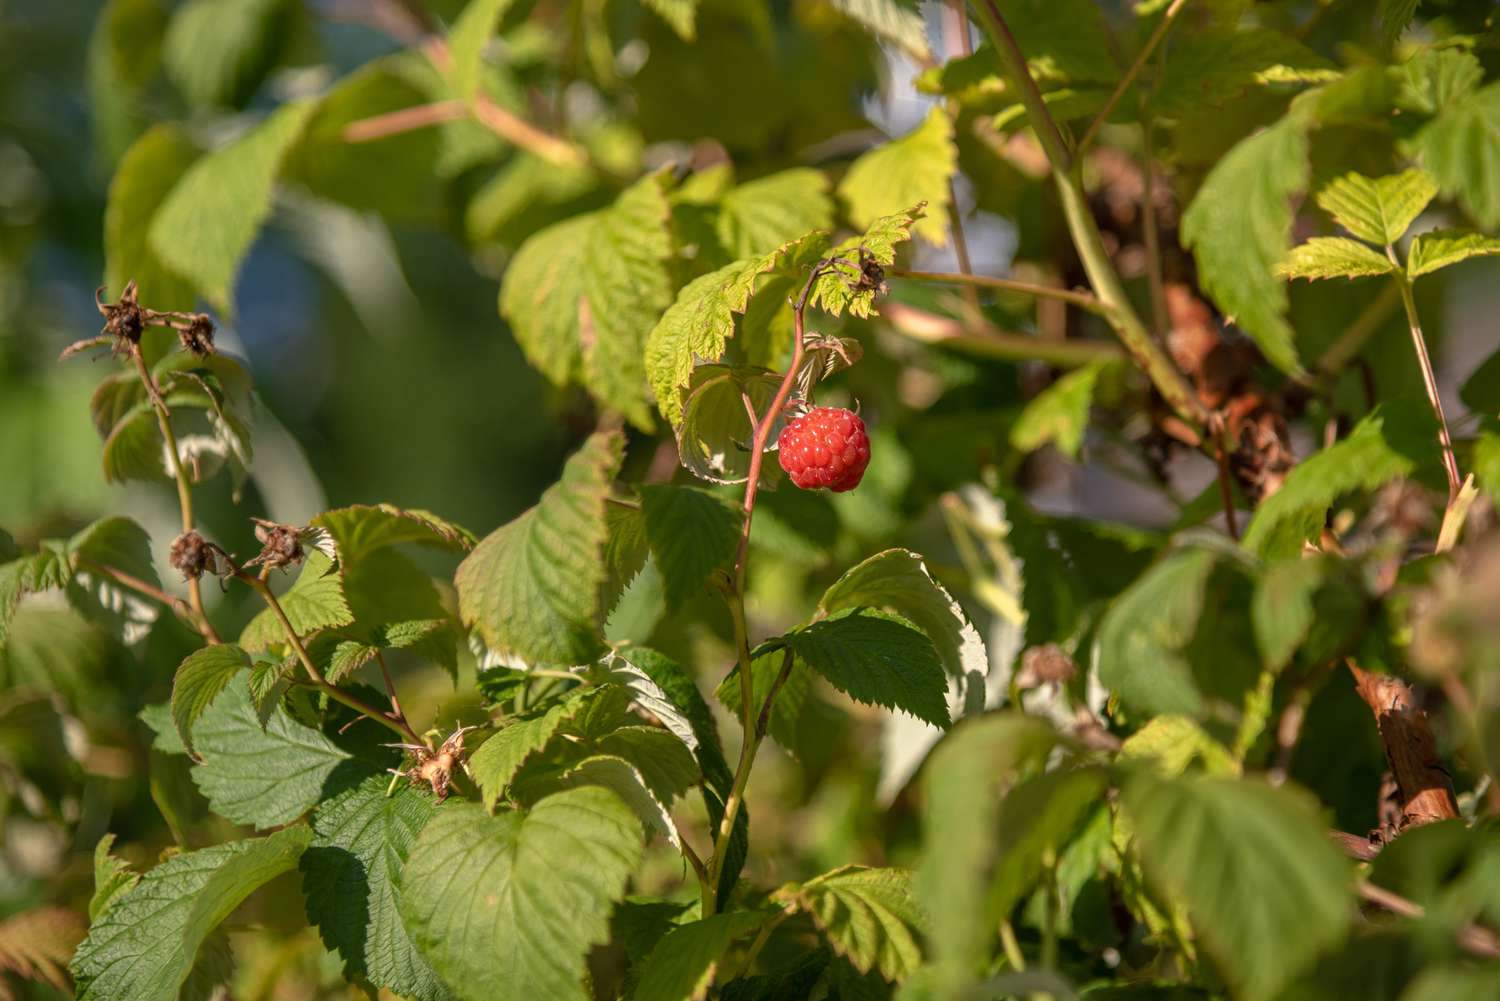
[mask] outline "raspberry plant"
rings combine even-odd
[[[1500,357],[1484,308],[1500,227],[1500,29],[1488,2],[798,0],[778,5],[712,1],[107,0],[97,14],[87,65],[99,160],[109,164],[100,333],[72,341],[37,384],[87,371],[104,481],[144,486],[90,521],[57,503],[0,532],[0,771],[5,787],[0,997],[67,994],[92,1001],[359,996],[445,1001],[537,999],[1432,999],[1493,997],[1500,978],[1500,526]],[[505,390],[534,385],[516,365],[469,401],[456,389],[371,394],[436,451],[462,411],[500,439],[554,424],[569,447],[559,475],[516,517],[475,523],[372,497],[292,514],[277,484],[276,388],[318,367],[257,334],[253,251],[289,234],[371,328],[398,329],[404,296],[437,316],[474,286],[499,295],[494,326],[552,393],[516,417]],[[0,223],[26,194],[28,143],[0,135]],[[875,91],[921,98],[925,114],[874,142]],[[42,317],[25,296],[0,308],[0,372],[9,380],[15,317]],[[18,287],[28,240],[0,241],[0,287]],[[393,496],[446,496],[386,461]],[[68,497],[63,457],[35,447],[53,480],[37,496]],[[1062,512],[1056,483],[1086,477]],[[453,386],[483,366],[462,356]]]

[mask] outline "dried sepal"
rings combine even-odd
[[[388,746],[401,748],[411,754],[413,764],[405,769],[390,769],[392,774],[406,779],[414,785],[427,785],[441,803],[450,792],[452,776],[455,769],[462,768],[467,772],[467,763],[464,757],[464,739],[467,732],[477,728],[474,726],[459,726],[435,751],[423,745],[415,744],[393,744]]]

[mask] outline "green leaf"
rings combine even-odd
[[[879,289],[862,287],[857,280],[861,251],[872,262],[883,268],[894,263],[897,246],[909,240],[917,223],[925,217],[923,204],[917,204],[909,208],[874,220],[862,235],[853,236],[834,247],[826,256],[843,260],[845,264],[841,267],[824,273],[814,284],[809,302],[839,317],[846,308],[851,315],[866,318],[872,314]]]
[[[933,579],[920,555],[904,549],[891,549],[874,555],[849,570],[822,595],[818,608],[824,615],[862,606],[881,608],[901,616],[921,629],[932,642],[944,667],[950,675],[961,678],[982,677],[988,673],[989,663],[983,641],[963,610],[947,591]]]
[[[113,164],[124,150],[138,135],[146,122],[144,97],[160,66],[161,45],[168,21],[168,12],[159,0],[108,0],[99,11],[89,40],[87,60],[87,89],[96,147],[105,162]]]
[[[869,227],[876,219],[899,212],[913,205],[926,203],[930,212],[913,227],[916,234],[938,246],[946,246],[948,238],[947,210],[950,203],[950,182],[957,164],[957,149],[953,141],[953,124],[941,106],[934,106],[923,123],[907,135],[880,145],[860,156],[850,167],[839,186],[839,195],[848,207],[850,220],[858,227]]]
[[[638,770],[649,789],[664,804],[669,805],[704,778],[692,750],[675,734],[667,730],[648,726],[634,725],[621,727],[596,739],[593,743],[598,752],[625,760]]]
[[[997,7],[1007,19],[1034,76],[1044,82],[1091,81],[1113,83],[1120,75],[1112,41],[1098,4],[1090,0],[997,0]]]
[[[1006,918],[1044,876],[1048,854],[1059,856],[1090,812],[1100,804],[1108,786],[1108,774],[1099,768],[1055,770],[1023,780],[1010,789],[1001,802],[996,828],[999,842],[996,848],[996,864],[990,902],[993,913]]]
[[[118,297],[129,280],[137,281],[140,302],[158,309],[191,309],[196,299],[191,284],[167,267],[151,247],[147,234],[157,211],[199,155],[199,150],[177,127],[165,123],[152,126],[131,145],[119,162],[110,184],[104,219],[105,285],[110,297]]]
[[[644,0],[646,6],[653,10],[685,41],[693,41],[696,36],[696,14],[699,0]]]
[[[441,810],[414,844],[403,873],[401,911],[414,940],[438,972],[465,1000],[484,1001],[500,998],[586,999],[582,983],[589,949],[608,940],[610,907],[620,899],[642,853],[641,827],[630,809],[608,790],[590,786],[550,795],[526,813],[507,812],[491,818],[478,805],[456,804]]]
[[[312,819],[313,838],[300,862],[309,921],[318,927],[325,944],[343,959],[345,978],[362,978],[402,996],[425,1001],[441,1001],[452,996],[411,941],[400,915],[401,871],[418,836],[435,811],[431,796],[405,784],[388,796],[389,777],[377,773],[318,805]]]
[[[243,649],[231,644],[215,644],[197,650],[184,659],[174,675],[171,702],[173,724],[181,738],[184,749],[191,756],[195,756],[191,731],[194,723],[229,684],[234,677],[250,665],[250,659]]]
[[[1493,430],[1486,430],[1479,435],[1474,447],[1473,471],[1477,481],[1494,503],[1500,504],[1500,434]]]
[[[738,185],[721,196],[715,224],[717,238],[732,258],[741,259],[765,254],[814,230],[828,229],[833,223],[833,205],[828,193],[830,185],[824,172],[811,168],[794,168]]]
[[[755,931],[766,923],[768,916],[764,911],[737,910],[678,925],[661,938],[644,963],[633,997],[637,1001],[701,1001],[706,997],[723,954],[732,942]]]
[[[703,591],[712,573],[719,569],[728,569],[733,560],[740,534],[740,517],[732,501],[694,488],[657,485],[641,487],[641,501],[650,548],[664,579],[667,601],[674,608]]]
[[[1287,664],[1306,638],[1313,625],[1315,610],[1313,601],[1317,590],[1323,583],[1326,568],[1320,561],[1302,558],[1294,558],[1276,562],[1269,566],[1257,582],[1251,612],[1257,643],[1268,669],[1278,672]]]
[[[662,798],[633,763],[614,755],[600,754],[590,756],[556,773],[540,776],[521,783],[522,802],[528,804],[541,794],[553,793],[560,789],[587,787],[601,787],[612,792],[633,811],[646,830],[659,833],[680,850],[683,841],[670,812],[670,800]]]
[[[1496,997],[1496,971],[1493,964],[1486,966],[1468,966],[1455,964],[1428,966],[1417,973],[1400,995],[1400,1001],[1493,1001]]]
[[[1394,47],[1415,16],[1420,0],[1380,0],[1380,18],[1387,46]]]
[[[947,686],[941,661],[927,636],[903,620],[869,609],[856,608],[842,611],[782,637],[800,660],[854,700],[902,711],[941,728],[949,725],[950,720],[946,697]]]
[[[89,565],[106,567],[121,571],[155,586],[161,586],[151,551],[150,535],[135,520],[121,516],[111,516],[96,521],[73,535],[67,545],[69,559],[75,571],[88,569]]]
[[[1167,714],[1155,717],[1125,740],[1121,749],[1121,759],[1149,761],[1158,774],[1174,777],[1181,775],[1196,761],[1210,774],[1237,775],[1240,768],[1226,747],[1207,733],[1198,723],[1188,717]]]
[[[1471,95],[1483,80],[1483,67],[1472,53],[1454,48],[1428,48],[1418,52],[1396,71],[1401,84],[1397,102],[1404,108],[1429,114],[1435,114]]]
[[[298,137],[315,104],[306,101],[284,105],[251,131],[194,163],[161,205],[149,228],[149,246],[167,267],[191,280],[205,298],[222,310],[230,312],[235,278],[242,260],[270,212],[273,187],[283,159]]]
[[[1455,198],[1468,214],[1485,228],[1500,226],[1500,81],[1443,107],[1439,114],[1415,136],[1413,146],[1445,195]]]
[[[656,679],[656,674],[663,672],[671,662],[657,654],[655,673],[649,673],[618,652],[612,651],[586,671],[594,685],[612,684],[628,694],[631,703],[657,719],[689,749],[699,750],[701,720],[693,720],[692,711],[676,699],[686,694],[680,684],[674,687],[675,695],[671,696]],[[632,655],[644,652],[649,663],[653,652],[632,646]],[[709,734],[716,741],[716,736],[710,727]]]
[[[1254,782],[1206,776],[1161,780],[1144,774],[1133,777],[1124,788],[1124,805],[1134,825],[1135,845],[1149,882],[1162,894],[1183,903],[1205,947],[1239,999],[1267,1001],[1302,973],[1317,956],[1341,942],[1354,912],[1349,868],[1327,837],[1314,805],[1304,795]]]
[[[1409,170],[1375,179],[1351,172],[1325,186],[1316,196],[1317,204],[1353,235],[1378,246],[1396,243],[1437,194],[1437,184],[1422,170]]]
[[[428,511],[417,509],[403,509],[387,504],[357,505],[325,511],[312,519],[311,525],[326,529],[336,541],[340,560],[346,563],[355,563],[371,552],[392,545],[415,544],[433,547],[452,552],[466,552],[473,548],[476,540],[471,532]]]
[[[924,768],[923,851],[915,882],[916,894],[930,922],[929,942],[937,978],[951,993],[933,996],[953,996],[958,988],[967,986],[989,958],[1000,915],[990,911],[988,873],[997,861],[996,825],[1001,795],[1021,774],[1039,765],[1057,743],[1057,736],[1047,721],[1011,711],[973,717],[960,723],[933,751]]]
[[[1408,475],[1436,448],[1432,420],[1424,405],[1410,399],[1380,406],[1358,424],[1348,437],[1302,461],[1289,473],[1282,487],[1260,504],[1242,540],[1245,548],[1266,558],[1281,558],[1299,554],[1304,542],[1318,537],[1329,509],[1341,495],[1355,491],[1371,491],[1397,477]]]
[[[1270,362],[1287,373],[1297,373],[1300,369],[1292,331],[1284,319],[1288,301],[1285,289],[1276,279],[1272,269],[1287,256],[1292,219],[1290,198],[1306,188],[1309,174],[1308,145],[1303,122],[1292,115],[1240,142],[1214,166],[1182,218],[1182,244],[1193,252],[1203,287],[1223,312],[1252,337]]]
[[[1130,706],[1154,714],[1177,713],[1195,716],[1204,710],[1203,697],[1193,677],[1193,667],[1185,653],[1197,631],[1209,579],[1217,562],[1217,555],[1209,549],[1190,549],[1175,553],[1154,566],[1112,604],[1100,624],[1093,655],[1099,681]]]
[[[1076,459],[1086,430],[1095,386],[1103,366],[1096,363],[1079,368],[1062,376],[1028,402],[1012,427],[1010,437],[1012,446],[1023,452],[1031,452],[1048,443],[1055,444],[1063,454]]]
[[[1366,245],[1351,239],[1339,237],[1315,237],[1294,248],[1285,261],[1276,267],[1277,275],[1291,279],[1302,278],[1315,280],[1339,277],[1352,278],[1387,274],[1397,270],[1397,266],[1384,256]]]
[[[1423,233],[1413,240],[1409,249],[1407,267],[1408,277],[1415,278],[1470,258],[1500,254],[1500,240],[1473,231],[1446,229]]]
[[[215,812],[236,823],[250,824],[262,829],[291,823],[321,800],[330,777],[352,756],[318,731],[296,721],[278,704],[263,727],[248,689],[247,675],[239,675],[198,718],[193,728],[194,745],[203,762],[193,767],[192,778]]]
[[[309,552],[295,584],[277,599],[293,628],[304,640],[310,633],[349,625],[355,619],[345,596],[342,573],[321,551]],[[267,608],[256,615],[246,626],[239,638],[239,645],[252,652],[287,642],[279,620],[271,609]]]
[[[581,381],[597,399],[622,411],[637,427],[651,429],[642,356],[645,338],[672,299],[672,282],[666,265],[672,249],[666,173],[647,176],[628,189],[606,210],[570,218],[537,234],[524,242],[507,270],[500,295],[500,312],[508,321],[529,361],[558,386]]]
[[[1338,78],[1339,74],[1333,64],[1294,38],[1266,27],[1212,26],[1198,32],[1174,37],[1170,58],[1165,60],[1162,76],[1147,104],[1153,114],[1168,117],[1186,116],[1206,106],[1221,105],[1249,88],[1294,82],[1319,82]]]
[[[449,75],[456,94],[465,101],[473,101],[479,90],[483,71],[483,51],[495,32],[502,17],[511,5],[511,0],[470,0],[449,32],[448,45],[452,63]]]
[[[919,968],[922,958],[916,935],[925,928],[925,919],[912,891],[910,873],[903,869],[866,867],[849,865],[809,880],[790,892],[799,909],[808,912],[832,948],[863,974],[876,970],[888,981],[902,982]]]
[[[140,876],[129,867],[128,863],[114,856],[111,851],[116,838],[113,833],[106,833],[96,845],[94,856],[94,892],[89,903],[88,912],[90,924],[95,923],[104,912],[139,882]]]
[[[800,717],[809,695],[812,671],[804,662],[794,656],[792,668],[775,701],[768,732],[782,747],[795,756],[799,745],[797,739]],[[752,706],[763,706],[784,664],[785,650],[762,651],[758,649],[753,652],[751,673],[752,683]],[[725,677],[715,691],[715,698],[737,719],[741,716],[740,668],[736,665]]]
[[[482,744],[469,759],[470,773],[481,791],[484,805],[492,809],[520,769],[532,755],[542,750],[561,726],[578,716],[596,695],[585,689],[576,689],[561,701],[542,712],[513,719]]]
[[[278,30],[289,9],[285,0],[188,0],[175,11],[164,41],[163,58],[167,75],[191,106],[202,107],[217,105],[241,105],[253,94],[275,61]]]
[[[700,479],[721,484],[743,483],[747,479],[751,456],[748,445],[753,439],[753,430],[743,401],[747,394],[757,413],[763,413],[775,396],[781,380],[777,374],[759,368],[713,364],[699,364],[692,368],[686,401],[682,403],[677,433],[679,459],[683,466]],[[779,419],[773,426],[769,441],[779,434]],[[762,471],[763,481],[780,470]]]
[[[476,627],[492,651],[519,656],[530,663],[571,665],[589,662],[602,651],[602,588],[605,578],[603,550],[606,539],[605,507],[610,485],[620,463],[624,442],[620,432],[597,432],[567,461],[560,481],[545,492],[538,504],[485,538],[461,564],[456,575],[460,611],[465,624]]]
[[[756,289],[757,279],[788,261],[801,260],[822,247],[817,235],[790,242],[761,256],[737,261],[692,281],[679,292],[676,299],[649,333],[646,342],[646,369],[661,412],[675,427],[682,421],[682,389],[688,386],[696,363],[717,361],[723,356],[728,339],[734,334],[734,314],[745,312]]]
[[[133,889],[121,896],[95,922],[70,964],[81,1001],[174,1001],[192,969],[195,956],[212,931],[253,891],[295,866],[311,835],[307,827],[294,827],[265,837],[232,842],[174,856],[144,875]]]
[[[876,38],[893,44],[920,63],[929,63],[932,57],[925,26],[921,15],[900,5],[896,0],[829,0],[833,7],[871,32]]]

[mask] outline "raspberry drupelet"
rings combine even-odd
[[[855,413],[843,408],[817,407],[786,425],[778,439],[778,457],[781,466],[797,487],[804,489],[829,489],[835,492],[849,491],[858,485],[869,463],[870,443],[863,421]]]

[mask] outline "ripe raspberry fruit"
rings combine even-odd
[[[863,421],[847,408],[817,407],[786,425],[778,439],[779,462],[795,485],[803,489],[829,489],[836,492],[850,491],[859,484],[869,462],[870,445]]]

